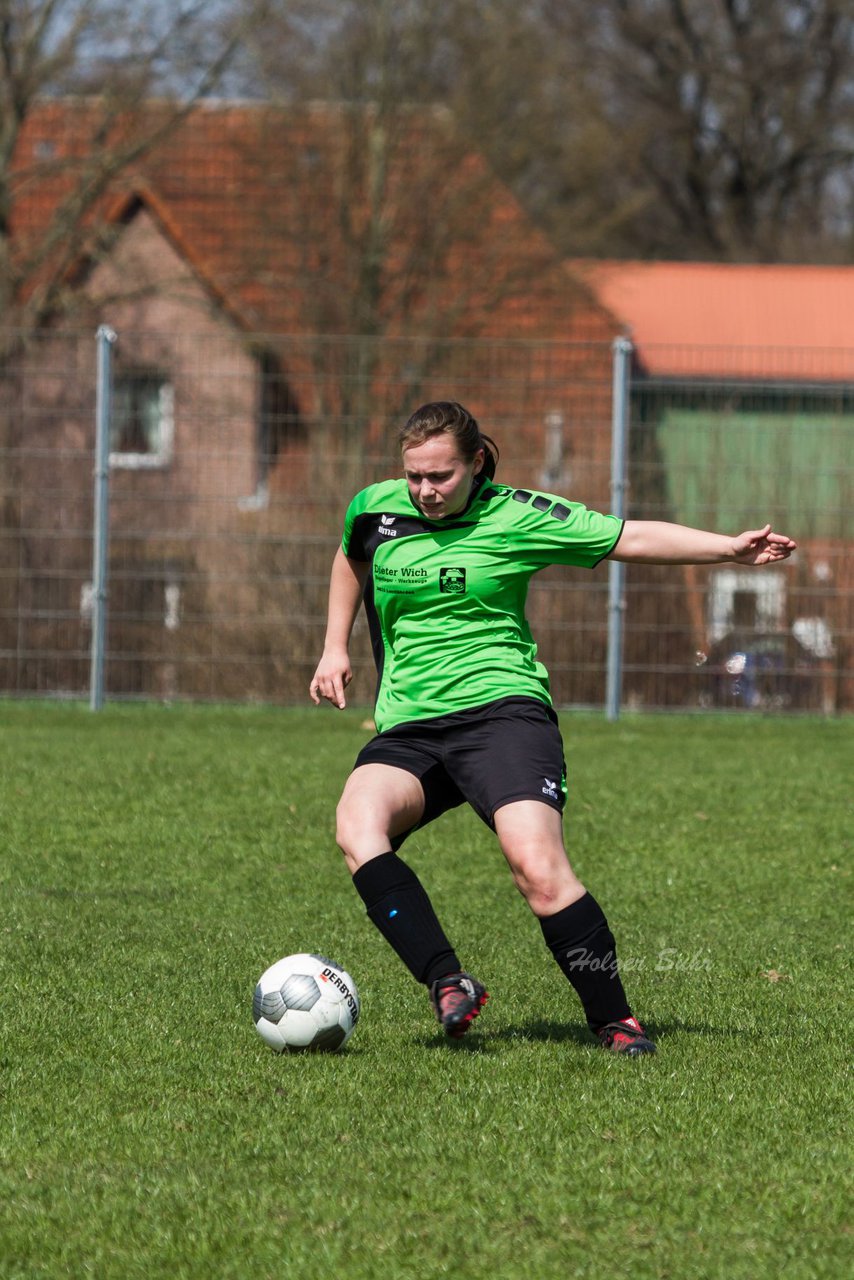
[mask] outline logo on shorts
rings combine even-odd
[[[558,783],[544,777],[544,782],[545,784],[542,788],[542,794],[546,795],[555,800],[559,800],[558,787]]]
[[[466,593],[466,569],[461,567],[441,567],[439,573],[439,589],[441,593],[462,594]]]

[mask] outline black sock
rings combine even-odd
[[[618,971],[615,941],[603,912],[591,894],[586,893],[583,897],[555,914],[540,919],[543,935],[559,966],[578,994],[589,1025],[594,1032],[607,1023],[621,1020],[632,1016]]]
[[[365,903],[368,916],[418,981],[429,985],[436,979],[461,970],[461,965],[437,918],[429,898],[415,873],[394,852],[387,852],[363,864],[354,874],[353,883]]]

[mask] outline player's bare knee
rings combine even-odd
[[[586,890],[566,862],[562,861],[560,865],[554,866],[549,863],[540,863],[535,859],[530,862],[515,865],[512,869],[515,884],[535,916],[542,917],[554,914],[582,896]]]
[[[515,881],[517,888],[526,901],[533,914],[539,917],[550,915],[561,909],[563,904],[560,888],[548,882],[532,882],[526,878],[516,876]]]
[[[346,858],[354,852],[362,824],[360,824],[357,808],[349,798],[344,795],[338,805],[336,812],[336,843]]]
[[[376,822],[376,815],[371,806],[364,805],[357,798],[344,795],[339,803],[336,813],[336,843],[343,854],[348,867],[352,872],[371,858],[388,849],[390,841],[384,824]]]

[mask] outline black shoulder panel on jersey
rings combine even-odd
[[[355,518],[350,540],[350,554],[354,559],[371,561],[378,546],[384,541],[422,532],[428,527],[427,523],[415,516],[389,516],[379,512],[365,512]]]
[[[530,491],[520,489],[516,489],[512,495],[514,500],[522,503],[526,503],[530,500],[532,495]]]
[[[553,517],[559,520],[566,520],[570,514],[570,508],[560,503],[556,503],[550,513]]]
[[[455,529],[471,527],[474,521],[449,521],[433,522],[417,516],[401,515],[390,516],[380,512],[365,512],[356,517],[351,534],[348,553],[351,558],[371,562],[378,547],[385,542],[440,529]]]
[[[546,511],[552,506],[552,499],[540,494],[533,498],[532,506],[539,511]]]

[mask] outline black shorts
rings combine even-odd
[[[566,782],[563,746],[556,715],[550,707],[536,699],[512,696],[475,708],[430,719],[402,724],[377,735],[359,753],[354,768],[376,762],[404,769],[419,779],[425,795],[425,809],[419,824],[394,839],[392,848],[397,849],[412,831],[429,823],[442,813],[466,801],[493,831],[496,810],[513,801],[536,799],[562,812],[565,804]]]

